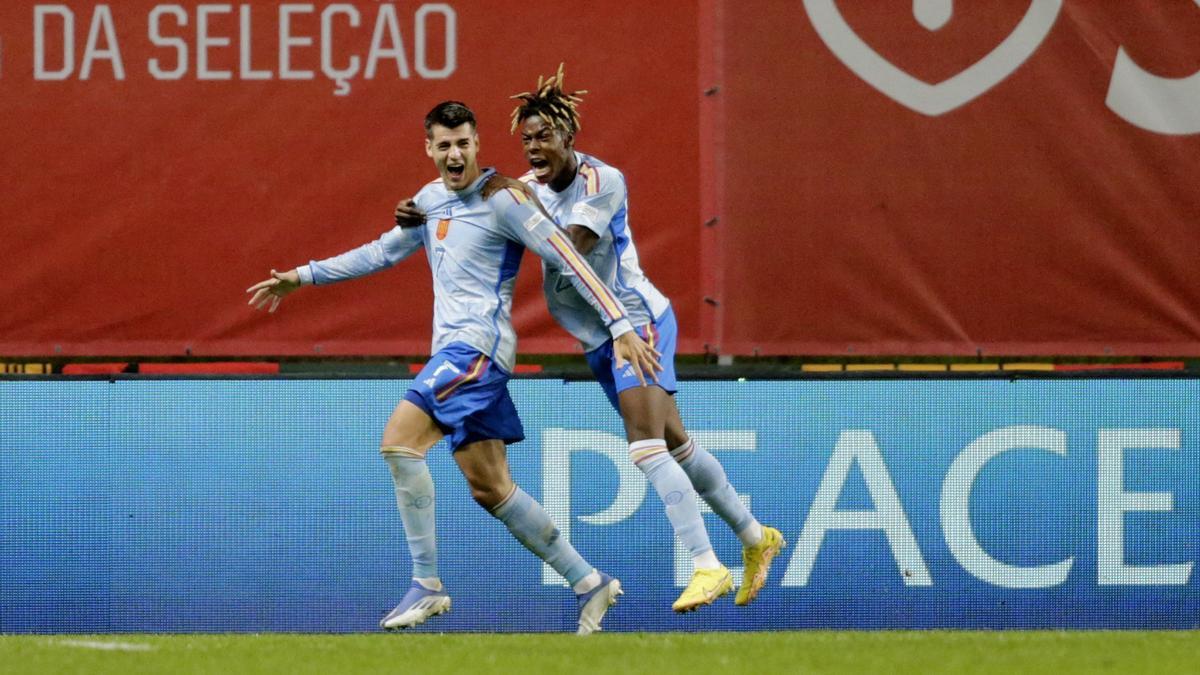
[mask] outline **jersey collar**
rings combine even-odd
[[[482,169],[478,178],[465,188],[461,190],[453,191],[459,198],[466,197],[478,191],[482,188],[483,183],[496,173],[495,167],[487,167]]]

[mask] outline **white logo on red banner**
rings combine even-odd
[[[1106,99],[1107,106],[1124,120],[1147,131],[1170,135],[1200,134],[1200,71],[1183,78],[1163,78],[1148,72],[1137,65],[1122,46],[1118,51]]]
[[[861,39],[847,23],[833,0],[804,0],[805,9],[817,33],[837,58],[864,81],[902,105],[929,116],[938,116],[962,106],[990,90],[1014,72],[1038,49],[1055,23],[1062,6],[1062,0],[1032,0],[1029,9],[1011,34],[987,55],[961,72],[939,83],[931,84],[918,79],[888,61]],[[937,30],[949,22],[953,12],[952,0],[914,0],[914,15],[920,24],[930,30]]]
[[[837,58],[864,81],[902,105],[929,116],[938,116],[968,103],[994,87],[1014,72],[1038,49],[1054,25],[1062,5],[1062,0],[1032,0],[1029,9],[1012,33],[985,57],[951,78],[935,84],[919,80],[887,60],[861,39],[847,23],[833,0],[804,0],[804,6],[817,33]],[[1165,135],[1200,134],[1200,71],[1182,78],[1164,78],[1142,69],[1122,47],[1118,48],[1105,104],[1122,119],[1144,130]],[[954,8],[953,0],[913,0],[913,14],[918,23],[930,31],[938,31],[952,19]]]

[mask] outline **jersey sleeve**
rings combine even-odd
[[[391,267],[409,256],[423,245],[423,227],[402,228],[397,226],[381,235],[378,239],[336,256],[318,261],[312,261],[297,268],[302,285],[315,284],[328,284],[356,278]]]
[[[584,181],[582,197],[573,206],[563,225],[564,227],[574,224],[584,226],[599,236],[603,236],[614,216],[622,207],[626,201],[627,193],[624,178],[619,171],[610,167],[596,167],[583,161],[579,168],[579,175]]]
[[[622,305],[604,284],[559,228],[545,215],[537,202],[519,188],[505,187],[490,198],[500,223],[508,235],[525,245],[572,283],[579,293],[597,312],[614,338],[634,329]]]

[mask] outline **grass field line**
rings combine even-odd
[[[150,644],[113,641],[88,640],[70,639],[60,639],[50,641],[56,645],[76,648],[91,649],[110,651],[150,651],[156,648]]]
[[[583,638],[566,634],[377,634],[138,634],[0,635],[0,674],[41,674],[134,675],[141,673],[216,675],[246,674],[331,675],[366,673],[508,675],[514,673],[692,675],[730,675],[772,673],[885,673],[891,675],[1051,673],[1057,675],[1200,673],[1200,631],[1012,631],[824,631],[653,633],[603,633]]]

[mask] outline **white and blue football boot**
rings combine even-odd
[[[600,624],[609,608],[617,602],[617,597],[623,594],[620,581],[600,571],[601,582],[597,587],[585,593],[576,595],[580,608],[577,635],[587,635],[601,630]]]
[[[380,621],[381,628],[388,630],[403,629],[424,623],[428,618],[450,611],[451,605],[451,600],[448,594],[444,589],[440,591],[432,591],[424,587],[415,580],[412,585],[398,605]]]

